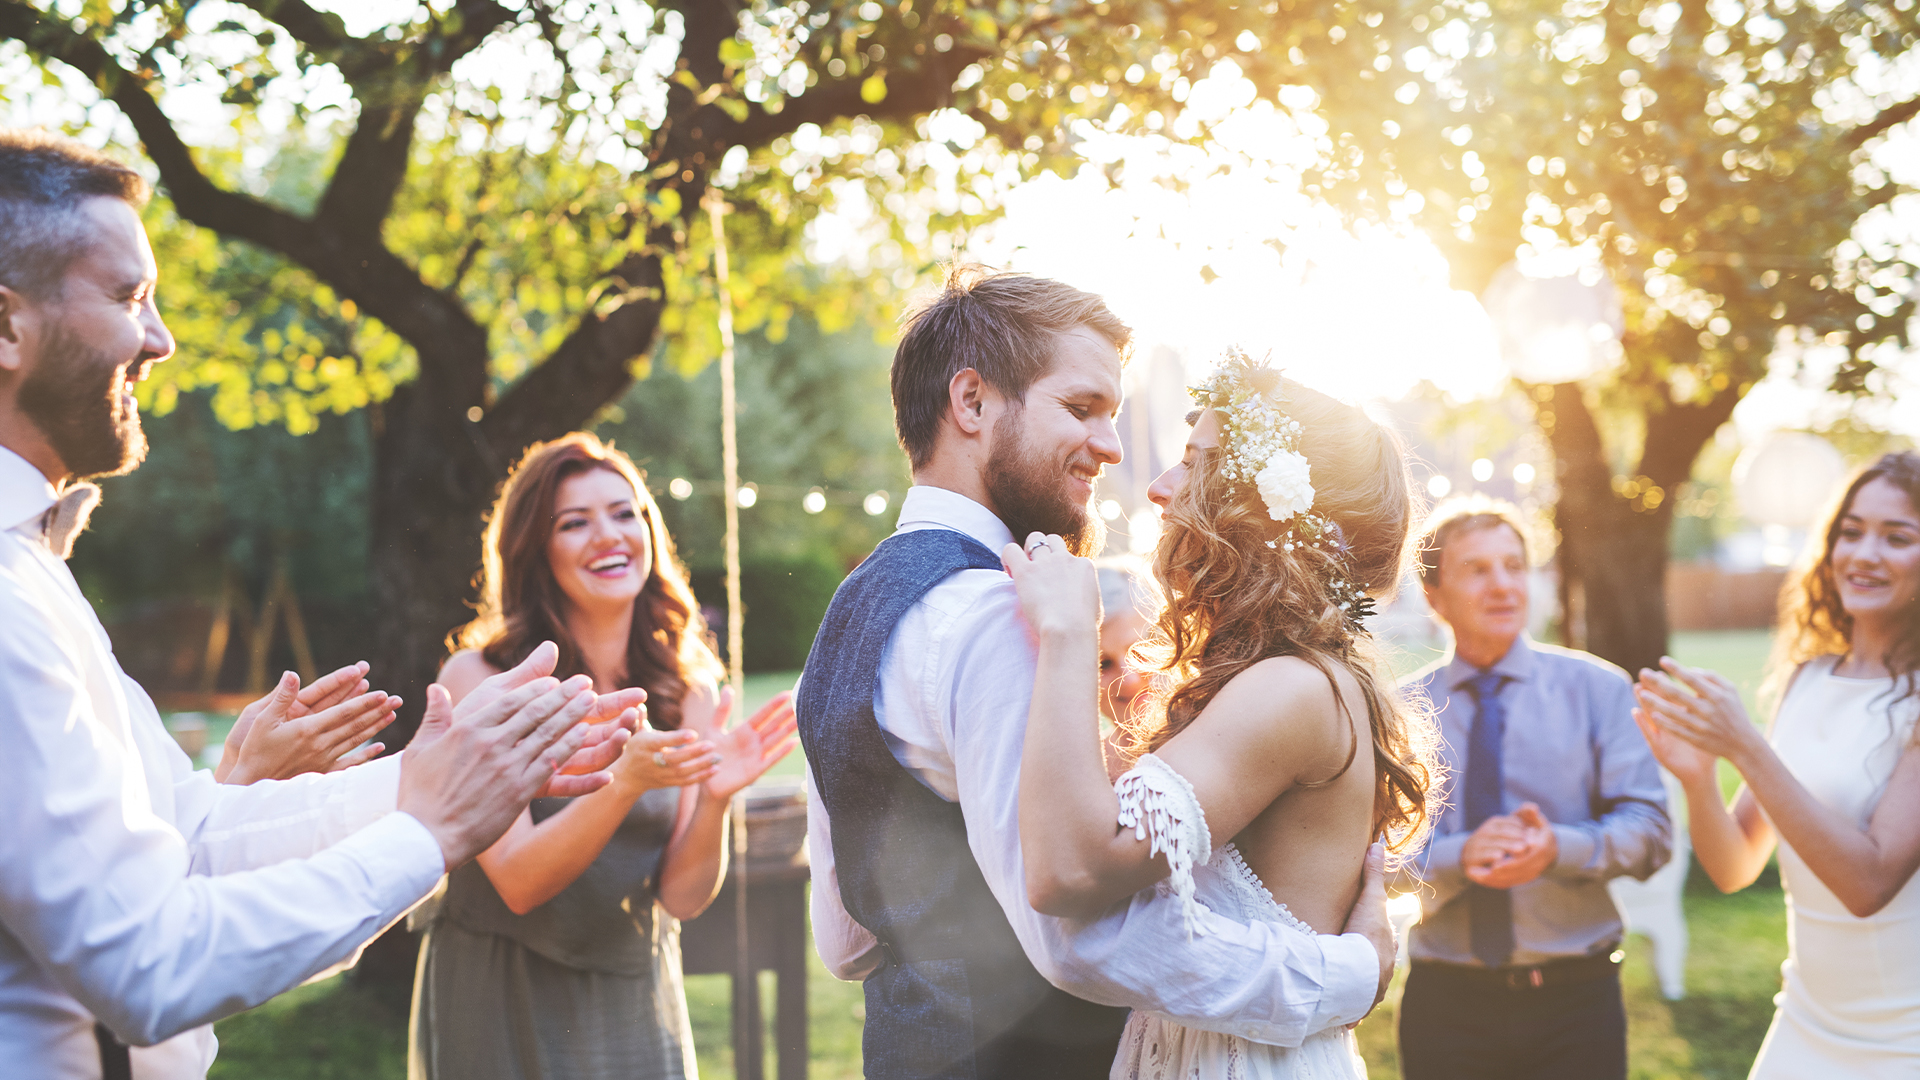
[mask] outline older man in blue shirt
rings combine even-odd
[[[1443,507],[1427,525],[1421,568],[1427,600],[1454,637],[1454,652],[1409,682],[1433,701],[1443,738],[1441,755],[1453,781],[1428,843],[1403,872],[1403,887],[1420,889],[1424,916],[1411,941],[1412,968],[1399,1011],[1401,1058],[1406,1080],[1619,1080],[1626,1075],[1625,1018],[1617,969],[1622,926],[1605,884],[1621,874],[1645,879],[1670,857],[1670,826],[1659,768],[1632,720],[1631,683],[1623,671],[1589,654],[1535,643],[1526,636],[1528,551],[1516,511],[1503,503]]]

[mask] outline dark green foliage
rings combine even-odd
[[[829,336],[805,319],[794,321],[790,334],[777,343],[757,334],[740,340],[737,366],[742,480],[759,486],[759,501],[741,512],[745,661],[749,671],[800,669],[831,595],[846,572],[889,533],[910,478],[892,432],[888,385],[890,354],[865,327]],[[595,429],[634,457],[643,469],[702,603],[724,611],[724,527],[719,474],[719,378],[715,367],[688,380],[658,364]],[[889,492],[888,512],[869,516],[858,503],[876,489]],[[807,514],[801,497],[814,486],[823,488],[829,502],[820,514]],[[694,482],[694,495],[683,501],[671,497],[667,485],[676,476]],[[724,646],[726,623],[716,618],[713,633]]]
[[[829,336],[808,321],[796,319],[783,341],[752,335],[740,339],[737,359],[741,481],[759,485],[760,501],[741,512],[742,552],[746,562],[818,555],[846,571],[888,534],[910,477],[893,435],[888,379],[891,354],[865,326]],[[649,378],[637,384],[593,429],[631,455],[644,471],[684,562],[692,568],[723,565],[724,528],[720,473],[719,370],[712,366],[689,380],[658,364]],[[871,517],[859,506],[861,498],[877,489],[889,492],[889,513]],[[802,495],[815,486],[824,487],[829,503],[821,514],[809,515],[801,507]],[[668,484],[675,476],[692,481],[695,494],[683,502],[670,497]]]
[[[750,672],[791,671],[803,668],[820,623],[844,573],[838,566],[817,555],[790,559],[773,558],[748,563],[742,567],[742,594],[745,619],[743,633],[745,669]],[[724,568],[704,567],[691,570],[692,585],[704,608],[723,611],[726,598]],[[712,630],[717,643],[724,647],[727,630],[723,616],[714,618]]]
[[[275,425],[234,431],[218,423],[204,393],[186,396],[172,414],[145,420],[152,449],[144,466],[128,476],[103,481],[103,503],[77,544],[71,563],[82,588],[116,636],[116,650],[132,674],[152,689],[189,687],[202,657],[211,611],[230,567],[242,589],[241,605],[256,610],[278,559],[284,558],[313,643],[316,661],[325,669],[362,658],[378,664],[379,657],[365,655],[369,591],[367,560],[369,526],[366,495],[371,458],[367,413],[321,417],[313,433],[298,437]],[[236,627],[221,687],[239,689],[245,646]],[[269,659],[273,670],[294,666],[283,630]]]

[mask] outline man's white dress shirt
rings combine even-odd
[[[210,1021],[258,1004],[342,961],[433,889],[445,868],[439,846],[420,821],[394,810],[400,766],[397,756],[339,773],[242,786],[218,785],[172,742],[151,699],[120,669],[107,636],[66,566],[43,543],[43,520],[57,493],[34,465],[0,447],[0,1024],[0,1075],[59,1079],[100,1077],[95,1018],[128,1043],[137,1080],[190,1080],[204,1075],[215,1053]]]
[[[1277,924],[1244,925],[1220,919],[1218,933],[1190,936],[1177,900],[1161,888],[1145,890],[1090,922],[1041,915],[1027,903],[1018,826],[1018,776],[1038,653],[1010,577],[1002,571],[968,569],[949,577],[909,609],[895,629],[882,659],[874,712],[894,757],[932,791],[961,805],[973,855],[1035,968],[1057,987],[1090,1001],[1148,1011],[1187,1026],[1293,1047],[1313,1032],[1358,1020],[1372,1007],[1380,971],[1375,949],[1361,935],[1310,936]],[[809,769],[809,846],[813,868],[812,910],[816,947],[829,970],[842,979],[862,979],[882,962],[875,938],[845,912],[835,872],[830,823]],[[989,509],[950,490],[915,485],[903,501],[897,532],[941,527],[965,533],[997,553],[1014,538]]]

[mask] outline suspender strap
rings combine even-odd
[[[96,1022],[94,1030],[99,1050],[103,1080],[132,1080],[129,1046],[119,1041],[103,1024]]]

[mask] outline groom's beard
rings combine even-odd
[[[37,426],[70,472],[81,478],[120,475],[131,471],[144,460],[148,448],[138,412],[127,391],[129,373],[141,359],[118,357],[90,345],[63,322],[56,322],[48,331],[35,366],[18,390],[20,410]]]
[[[1023,543],[1031,532],[1062,535],[1071,553],[1087,558],[1098,554],[1105,546],[1105,525],[1086,504],[1074,501],[1066,461],[1051,461],[1028,446],[1024,436],[1023,409],[1015,407],[995,424],[993,449],[985,466],[985,488],[994,506],[1018,543]]]

